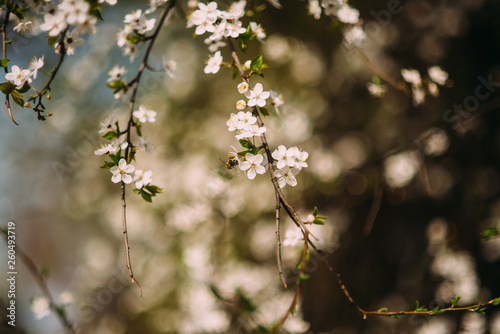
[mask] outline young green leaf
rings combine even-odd
[[[11,93],[11,95],[13,99],[13,101],[21,107],[24,108],[24,99],[23,95],[16,90],[13,90]]]
[[[6,68],[8,65],[10,61],[9,59],[3,58],[0,61],[0,66],[4,68]]]
[[[455,296],[451,298],[451,306],[452,308],[455,307],[458,302],[461,298],[460,296],[456,296],[455,294]]]
[[[145,190],[141,190],[141,197],[146,201],[151,203],[152,201],[151,194],[148,194],[150,193],[143,191]]]
[[[0,91],[6,95],[11,93],[15,88],[15,87],[12,83],[8,82],[3,82],[5,83],[0,83]]]
[[[499,235],[499,231],[497,227],[489,227],[482,233],[481,238],[485,241],[498,236]]]
[[[439,314],[444,313],[444,312],[440,310],[440,306],[439,305],[437,306],[432,310],[432,314],[435,315]]]
[[[500,304],[500,297],[498,297],[490,301],[491,304],[495,306]]]
[[[114,166],[116,166],[116,163],[107,161],[105,161],[103,165],[99,168],[105,169],[109,169]]]

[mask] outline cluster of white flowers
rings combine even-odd
[[[144,13],[139,9],[129,14],[125,15],[124,22],[125,24],[123,29],[118,32],[117,37],[117,45],[123,49],[123,54],[129,56],[132,63],[137,54],[137,43],[143,40],[146,33],[153,30],[157,19],[147,19],[146,14],[152,13],[160,5],[164,4],[166,2],[159,3],[158,1],[154,1],[148,10]]]
[[[346,25],[343,31],[345,45],[349,48],[356,47],[360,47],[367,36],[361,25],[361,21],[359,19],[359,11],[356,9],[351,7],[347,4],[347,0],[321,0],[321,6],[319,0],[309,0],[309,14],[313,16],[316,20],[320,18],[322,11],[325,15],[335,17],[341,22]]]
[[[91,14],[92,8],[89,2],[82,0],[64,0],[54,7],[48,8],[44,16],[44,22],[39,26],[40,30],[47,32],[50,37],[55,38],[65,31],[66,33],[63,40],[65,52],[69,55],[73,55],[76,47],[83,46],[84,40],[78,36],[83,33],[95,33],[95,27],[98,20],[97,16]],[[19,23],[14,29],[17,31],[23,31],[27,30],[29,25],[31,25],[31,21]],[[62,48],[60,44],[56,42],[55,47],[56,53],[60,53]],[[107,3],[112,5],[116,4],[117,0],[108,0]],[[73,30],[69,31],[69,26],[74,26]],[[35,4],[32,9],[36,9]],[[98,1],[101,3],[105,1]]]
[[[22,69],[16,65],[12,65],[11,72],[5,74],[5,79],[15,85],[15,89],[20,89],[27,83],[32,83],[32,78],[36,79],[39,70],[43,67],[44,63],[43,56],[40,58],[33,57],[28,66],[28,69]]]
[[[262,136],[261,135],[266,131],[266,127],[260,127],[256,124],[257,118],[250,112],[241,111],[236,114],[232,113],[226,123],[229,131],[237,131],[235,136],[237,140],[243,139]]]
[[[134,182],[136,189],[140,189],[144,186],[151,184],[152,171],[148,171],[144,172],[143,170],[136,170],[134,166],[126,163],[125,159],[120,159],[118,166],[111,167],[110,171],[112,174],[111,182],[116,183],[122,182],[128,184]],[[135,172],[133,178],[131,173]]]
[[[300,150],[296,147],[292,147],[288,149],[283,145],[279,145],[277,149],[272,153],[272,156],[275,161],[277,169],[274,172],[274,176],[277,178],[280,188],[286,187],[286,183],[291,186],[296,186],[297,182],[296,177],[304,167],[308,167],[308,164],[304,161],[306,161],[308,157],[308,153]]]
[[[448,79],[448,73],[442,69],[438,66],[433,66],[427,69],[428,77],[423,80],[419,71],[414,69],[402,69],[401,74],[404,80],[411,85],[413,101],[414,107],[424,103],[425,99],[427,93],[433,96],[439,96],[439,90],[438,85],[444,86]]]
[[[192,12],[187,21],[187,28],[195,26],[195,35],[202,35],[207,32],[212,34],[203,41],[208,45],[210,52],[216,53],[209,58],[205,69],[205,73],[217,73],[223,60],[221,54],[217,50],[227,44],[223,40],[228,37],[237,38],[242,34],[247,33],[247,28],[244,28],[241,19],[245,14],[246,0],[241,0],[232,4],[227,11],[219,10],[216,2],[211,2],[207,4],[198,3],[198,9]],[[267,36],[261,25],[255,22],[250,22],[248,29],[255,34],[255,36],[260,42]]]

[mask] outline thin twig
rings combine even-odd
[[[272,333],[278,333],[286,320],[296,309],[304,281],[304,276],[306,273],[306,268],[308,256],[308,240],[304,237],[304,244],[301,258],[299,266],[300,270],[299,272],[298,285],[293,298],[292,302],[287,310],[280,320],[276,323],[273,327]]]
[[[408,95],[411,92],[404,86],[400,85],[396,82],[390,77],[378,68],[361,49],[357,48],[354,48],[354,51],[367,67],[371,72],[379,77],[384,81],[397,90]]]
[[[50,91],[50,86],[59,70],[64,60],[66,53],[65,45],[64,43],[64,39],[68,30],[69,30],[69,26],[60,34],[58,43],[60,46],[60,54],[58,62],[51,72],[49,79],[41,91],[37,91],[36,89],[32,87],[35,90],[36,94],[33,99],[36,103],[35,107],[32,109],[38,113],[38,119],[42,119],[41,113],[45,110],[42,102],[43,98],[47,91],[51,92]]]
[[[419,175],[423,185],[423,187],[425,191],[427,196],[430,196],[432,191],[431,188],[428,176],[427,168],[425,163],[424,156],[419,154],[417,154],[417,162],[419,165]]]
[[[380,182],[376,182],[374,190],[374,195],[373,202],[371,207],[364,227],[363,232],[364,235],[368,235],[370,234],[381,205],[381,202],[383,194],[383,186]]]
[[[16,250],[16,254],[28,269],[42,292],[43,295],[47,298],[49,302],[49,306],[51,310],[56,316],[66,334],[67,333],[76,333],[72,323],[67,317],[66,312],[62,312],[60,308],[57,305],[49,289],[45,278],[41,271],[37,267],[33,260],[23,251],[16,242],[15,248]],[[7,236],[4,231],[4,236],[7,241]]]
[[[276,230],[277,252],[277,259],[279,275],[283,284],[285,289],[287,289],[287,285],[285,279],[282,266],[281,246],[280,235],[280,211],[281,207],[279,198],[277,193],[275,193],[276,197]]]
[[[133,117],[133,113],[137,94],[140,82],[145,69],[149,66],[147,64],[153,46],[160,31],[169,13],[175,4],[175,0],[171,0],[168,4],[161,16],[159,20],[156,28],[152,35],[147,38],[149,44],[144,55],[141,65],[135,78],[130,81],[126,86],[131,86],[133,85],[130,99],[129,110],[129,117],[126,130],[127,136],[126,140],[128,144],[124,154],[125,159],[128,164],[130,149],[132,147],[131,138],[131,129],[135,124]],[[138,281],[134,276],[132,266],[130,254],[130,247],[128,241],[128,235],[126,219],[126,204],[125,191],[126,185],[122,181],[121,186],[122,214],[122,220],[126,257],[126,265],[132,283],[136,284],[139,288],[142,296],[142,289]]]
[[[4,18],[1,26],[0,29],[2,36],[2,50],[3,58],[6,59],[7,57],[7,50],[6,45],[7,43],[6,28],[9,21],[10,16],[10,12],[7,10],[5,10]],[[19,125],[14,119],[10,103],[10,99],[9,98],[10,94],[6,94],[5,99],[6,108],[7,108],[9,115],[11,119],[14,124]],[[8,73],[8,69],[7,65],[4,69],[5,74],[7,74]]]

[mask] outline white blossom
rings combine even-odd
[[[134,181],[136,189],[140,189],[144,186],[147,185],[152,182],[151,181],[152,171],[149,171],[143,172],[143,170],[136,170],[134,176],[133,183]]]
[[[150,6],[145,12],[145,14],[149,14],[154,12],[159,7],[163,5],[169,1],[167,0],[149,0],[149,6]]]
[[[286,150],[288,149],[283,145],[279,145],[278,148],[273,151],[272,156],[276,161],[277,159],[277,169],[281,169],[287,166],[291,167],[295,165],[295,162],[293,157],[295,151],[290,149]]]
[[[31,71],[27,69],[24,70],[20,68],[16,65],[12,65],[11,72],[5,74],[5,79],[8,81],[12,82],[16,87],[16,89],[21,89],[27,81],[28,84],[32,81],[30,77]]]
[[[350,48],[357,47],[361,47],[363,42],[366,38],[366,34],[361,26],[357,25],[351,27],[344,30],[343,32],[344,36],[344,40],[346,47]]]
[[[373,83],[367,83],[366,85],[368,90],[370,94],[371,95],[375,97],[381,97],[386,94],[387,88],[388,87],[381,85],[377,85]]]
[[[265,167],[261,165],[264,160],[264,158],[262,154],[257,154],[255,155],[251,153],[246,153],[245,157],[245,161],[241,162],[240,167],[241,171],[246,171],[246,174],[249,179],[253,179],[255,178],[257,174],[264,174],[265,172]]]
[[[28,68],[31,72],[30,76],[31,75],[34,79],[36,79],[38,72],[44,65],[44,56],[40,57],[42,58],[37,58],[34,56],[30,62]]]
[[[24,33],[25,31],[29,30],[29,26],[33,23],[30,21],[22,21],[16,25],[13,29],[15,32]]]
[[[84,40],[78,36],[80,35],[76,29],[71,32],[66,33],[64,40],[64,50],[67,55],[70,56],[74,55],[76,47],[80,47],[84,44]],[[55,48],[56,53],[60,54],[61,50],[61,46],[60,43],[56,43]]]
[[[264,107],[266,104],[266,99],[270,97],[270,92],[268,91],[264,91],[261,83],[257,83],[254,87],[254,89],[249,91],[247,94],[247,98],[249,99],[248,104],[249,107],[255,106]]]
[[[308,153],[304,151],[300,150],[296,147],[292,147],[288,149],[287,153],[291,155],[293,160],[294,160],[294,164],[293,167],[299,170],[300,170],[305,167],[308,167],[308,164],[304,161],[306,161],[308,157]]]
[[[107,117],[103,119],[100,123],[100,130],[97,132],[102,135],[103,135],[112,130],[113,129],[111,129],[114,124],[116,120],[116,117],[114,116],[110,116],[112,117]]]
[[[47,31],[49,34],[49,36],[54,37],[59,35],[67,26],[64,13],[57,11],[54,15],[50,14],[46,14],[44,17],[44,22],[41,26],[40,24],[40,29],[43,31]]]
[[[109,143],[107,144],[101,144],[98,149],[94,151],[94,154],[97,155],[111,154],[115,154],[118,152],[119,148],[119,146],[111,145],[113,144]]]
[[[89,13],[88,13],[90,6],[88,2],[81,0],[64,0],[59,7],[62,12],[66,14],[66,22],[71,25],[75,25],[84,23],[88,19]]]
[[[210,57],[205,68],[204,69],[204,73],[209,74],[209,73],[216,74],[219,70],[223,59],[220,51],[217,51],[214,55]]]
[[[273,175],[277,178],[278,178],[278,184],[280,188],[281,188],[285,187],[287,183],[291,186],[295,186],[297,185],[297,181],[295,177],[295,176],[301,171],[297,169],[292,167],[293,168],[286,166],[282,169],[279,169],[275,170]]]
[[[244,110],[246,107],[246,101],[244,100],[238,100],[236,103],[236,109],[239,110]]]
[[[336,14],[338,18],[341,22],[351,24],[355,24],[358,22],[359,18],[359,11],[356,9],[352,8],[346,4],[343,5],[343,6],[338,9]]]
[[[50,304],[49,300],[45,297],[41,296],[36,296],[32,299],[31,304],[31,309],[35,315],[36,320],[37,319],[41,319],[49,315],[50,315]]]
[[[149,142],[149,137],[138,137],[139,143],[139,149],[144,150],[148,156],[155,147],[154,145]]]
[[[316,20],[319,20],[321,15],[321,8],[318,0],[309,0],[308,3],[308,13],[313,16]]]
[[[283,245],[286,246],[293,246],[297,245],[299,241],[303,240],[303,235],[300,229],[288,229],[286,232],[286,236],[283,242]]]
[[[264,29],[263,29],[262,25],[252,21],[251,23],[250,21],[250,27],[251,31],[255,33],[256,35],[257,40],[261,41],[262,43],[265,38],[266,38],[266,34]]]
[[[448,73],[442,69],[438,66],[433,66],[429,68],[428,69],[428,73],[430,78],[436,83],[440,85],[445,85],[448,78]]]
[[[130,165],[126,163],[125,159],[120,159],[118,166],[115,166],[111,167],[110,172],[113,174],[111,179],[113,183],[117,183],[121,181],[125,183],[126,184],[132,183],[133,179],[130,173],[134,172],[135,168],[133,165]]]
[[[142,105],[140,107],[139,105],[139,110],[133,112],[133,116],[139,120],[139,122],[144,123],[149,122],[151,123],[156,121],[156,118],[157,112],[152,110],[149,107]]]
[[[242,83],[238,84],[237,88],[239,93],[241,94],[245,94],[249,90],[249,86],[247,82],[240,82]]]
[[[417,86],[421,85],[422,81],[419,71],[418,71],[414,69],[401,69],[401,74],[403,78],[406,82],[410,83],[413,85]]]
[[[118,65],[114,65],[110,71],[108,73],[109,77],[110,76],[107,80],[107,82],[111,82],[116,80],[120,80],[125,73],[127,73],[128,70],[123,66],[119,67]]]
[[[278,94],[277,92],[270,90],[271,104],[275,109],[276,112],[279,113],[279,107],[285,104],[285,102],[282,94]]]

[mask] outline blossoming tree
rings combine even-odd
[[[64,217],[89,225],[83,238],[78,228],[65,227],[79,253],[69,261],[73,265],[70,285],[50,284],[58,275],[49,276],[28,254],[36,249],[29,235],[18,245],[18,256],[31,272],[41,292],[31,297],[31,307],[37,320],[54,314],[66,332],[268,333],[373,329],[380,332],[406,331],[416,327],[420,334],[440,327],[451,333],[457,324],[465,328],[481,326],[483,332],[500,333],[498,271],[486,265],[476,271],[476,263],[499,264],[497,209],[498,187],[487,182],[500,176],[491,166],[498,166],[497,160],[474,173],[457,167],[462,157],[447,149],[468,133],[488,133],[484,121],[495,107],[496,82],[492,74],[480,74],[474,95],[462,99],[464,104],[442,112],[450,95],[442,97],[461,83],[445,70],[444,53],[426,54],[431,33],[416,32],[430,14],[419,14],[419,9],[432,5],[424,1],[403,6],[390,0],[386,9],[344,0],[202,2],[203,1],[150,0],[148,4],[115,0],[1,1],[3,54],[0,64],[6,72],[0,90],[5,96],[5,119],[9,126],[32,124],[35,132],[53,126],[59,138],[67,137],[65,165],[57,158],[48,160]],[[399,22],[416,22],[413,34],[420,36],[420,56],[411,63],[412,53],[395,41],[405,39]],[[436,9],[445,20],[439,31],[460,33],[452,18],[460,4]],[[473,222],[474,229],[464,227],[462,217],[444,204],[464,192],[464,215]],[[79,140],[93,148],[83,150],[74,142],[78,130],[87,138]],[[481,256],[466,246],[483,239]],[[377,317],[409,318],[408,321],[372,322]],[[410,56],[385,55],[391,47]],[[479,198],[483,206],[481,214],[471,209]],[[21,110],[34,110],[40,125]],[[27,45],[20,45],[19,36],[30,36]],[[65,110],[73,110],[72,120],[64,120]],[[13,216],[19,222],[31,215]],[[115,223],[121,221],[121,236]]]

